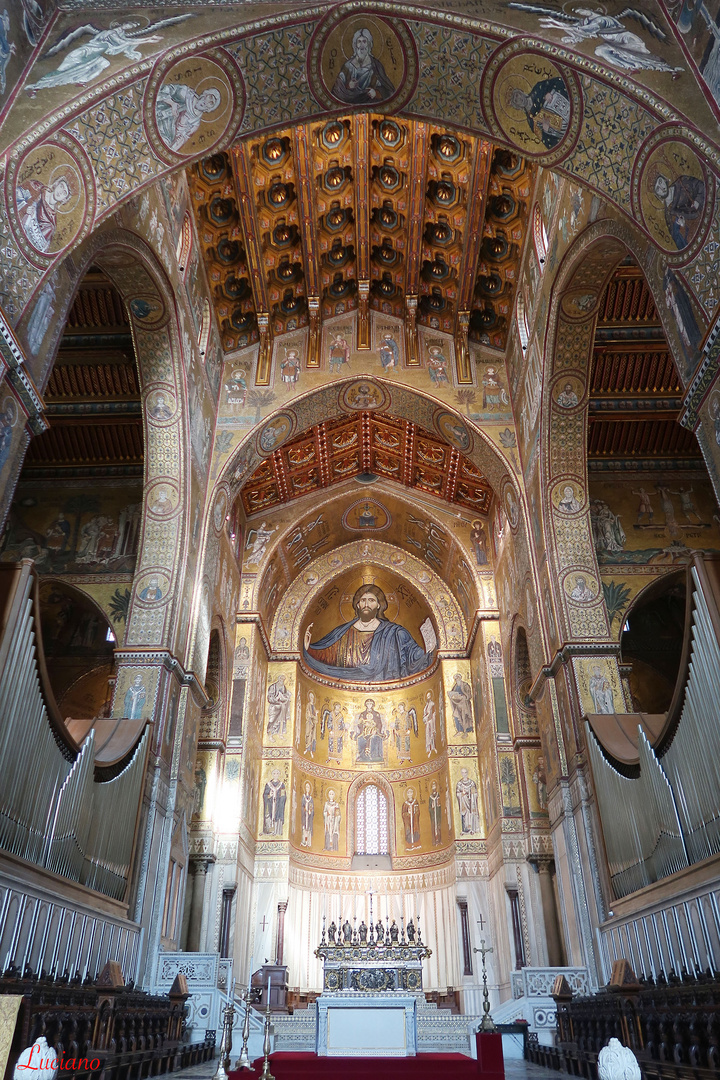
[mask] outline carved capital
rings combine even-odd
[[[555,865],[553,856],[549,854],[534,853],[527,856],[527,861],[537,873],[545,873],[550,874],[554,871]]]
[[[204,853],[202,854],[191,854],[189,857],[189,870],[192,875],[206,875],[211,865],[216,862],[216,855]]]

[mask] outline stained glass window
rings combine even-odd
[[[379,854],[383,855],[388,854],[388,819],[386,795],[375,784],[367,784],[359,792],[356,804],[356,854],[369,855]]]

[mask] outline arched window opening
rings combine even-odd
[[[389,855],[388,830],[388,815],[387,798],[380,788],[374,784],[367,784],[359,792],[356,803],[356,830],[355,855]]]
[[[203,307],[202,320],[199,339],[199,349],[201,356],[205,356],[207,352],[211,325],[211,316],[209,303],[206,298]]]
[[[191,217],[188,211],[184,217],[180,234],[176,250],[176,255],[179,269],[182,274],[187,266],[192,242],[192,230]]]
[[[529,332],[527,316],[524,299],[522,295],[518,293],[516,312],[517,322],[521,345],[523,352],[527,350],[529,339]]]
[[[544,267],[548,249],[548,238],[547,233],[539,204],[536,203],[533,212],[533,235],[535,247],[541,267]]]
[[[206,708],[211,711],[218,706],[220,698],[222,676],[221,655],[221,645],[220,634],[217,629],[213,629],[210,638],[205,683],[205,690],[209,700]]]

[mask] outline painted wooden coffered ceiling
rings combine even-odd
[[[82,281],[69,311],[54,367],[43,393],[48,429],[30,442],[23,470],[23,478],[52,478],[116,476],[142,477],[144,454],[140,390],[131,332],[123,302],[112,284],[98,268],[91,267]]]
[[[343,482],[353,477],[386,478],[408,487],[438,497],[475,513],[488,514],[493,491],[488,482],[472,463],[451,446],[406,420],[365,412],[328,421],[316,426],[274,452],[250,477],[240,494],[246,515],[264,512],[289,501]]]
[[[367,308],[451,333],[469,331],[470,339],[501,349],[505,347],[534,180],[533,167],[517,155],[479,139],[423,122],[398,120],[366,113],[320,123],[294,126],[259,139],[255,135],[194,165],[188,172],[199,235],[225,349],[231,351],[257,340],[261,331],[279,335],[347,311]]]
[[[629,258],[613,273],[601,302],[596,330],[589,406],[588,455],[591,470],[618,467],[624,460],[637,466],[641,460],[668,465],[700,461],[700,451],[694,434],[679,424],[683,390],[652,296],[641,269]]]

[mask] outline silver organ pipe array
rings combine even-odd
[[[39,676],[33,612],[34,577],[28,564],[23,564],[14,582],[14,591],[7,605],[3,637],[0,643],[0,758],[3,762],[3,778],[0,787],[0,848],[34,864],[120,901],[127,888],[151,729],[147,726],[127,766],[112,780],[97,783],[94,778],[94,730],[90,731],[75,755],[54,733]]]
[[[631,779],[619,772],[606,758],[593,731],[588,729],[588,747],[612,883],[617,899],[720,851],[720,644],[697,569],[692,567],[692,606],[691,655],[681,713],[673,739],[663,754],[658,756],[640,727],[638,732],[639,776]]]

